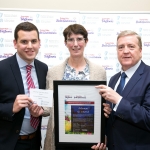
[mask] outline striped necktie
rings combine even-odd
[[[30,88],[35,88],[34,82],[33,81],[31,77],[31,73],[32,65],[28,65],[26,66],[27,76],[26,75],[27,80],[28,90],[29,92]],[[35,117],[31,115],[30,123],[32,127],[36,129],[39,124],[39,121],[40,123],[39,117]]]

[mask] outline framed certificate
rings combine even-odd
[[[103,142],[104,144],[105,136],[105,120],[102,103],[106,102],[105,101],[101,96],[99,93],[99,89],[96,89],[95,86],[98,85],[102,84],[106,85],[106,81],[63,81],[55,80],[54,82],[53,80],[54,92],[54,101],[55,135],[55,146],[60,147],[74,147],[79,148],[83,147],[88,148],[90,149],[92,145],[99,143],[97,142]]]

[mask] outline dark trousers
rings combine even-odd
[[[33,139],[21,140],[20,138],[17,142],[14,150],[40,150],[40,148],[39,143],[35,142],[37,141],[35,136]]]

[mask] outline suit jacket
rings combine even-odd
[[[64,73],[67,61],[68,61],[68,57],[63,63],[50,69],[49,70],[47,76],[46,85],[47,83],[47,89],[51,89],[52,91],[53,87],[53,80],[62,80]],[[45,150],[55,150],[54,135],[54,108],[51,108],[50,113],[50,117],[48,123],[47,131],[45,140],[44,149]],[[106,81],[106,73],[103,67],[102,67],[91,62],[87,59],[85,59],[88,64],[89,64],[90,76],[89,80],[97,80]]]
[[[7,59],[0,61],[0,150],[13,150],[17,142],[20,131],[22,124],[25,112],[25,108],[21,109],[18,113],[13,114],[12,109],[13,109],[13,105],[17,95],[22,94],[24,94],[24,88],[22,78],[18,64],[16,59],[16,55],[13,56]],[[48,69],[47,65],[35,59],[35,66],[39,85],[39,89],[45,89],[46,87],[46,76]],[[41,141],[41,121],[40,122],[37,131],[38,140],[37,143],[40,147]],[[40,121],[42,118],[43,117],[40,117]]]
[[[112,112],[108,120],[107,121],[107,129],[108,149],[111,150],[149,150],[150,148],[150,66],[148,66],[142,62],[141,63],[141,64],[128,82],[124,89],[122,93],[122,97],[123,97],[115,113]],[[115,86],[118,79],[120,75],[120,73],[118,73],[115,75],[110,79],[109,86],[114,89]]]

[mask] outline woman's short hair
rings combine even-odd
[[[83,36],[86,42],[88,39],[88,32],[87,31],[82,25],[78,24],[73,24],[71,25],[70,25],[66,28],[64,29],[63,34],[65,41],[67,41],[67,38],[70,37],[71,34],[79,34],[83,35]]]

